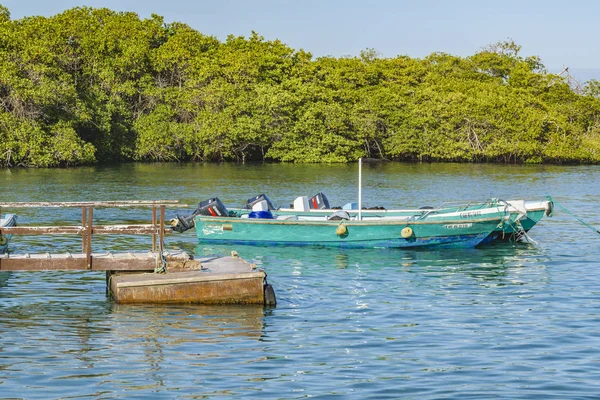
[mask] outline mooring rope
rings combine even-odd
[[[572,213],[559,203],[555,200],[553,200],[554,204],[558,206],[564,211],[576,219],[582,224],[597,233],[600,234],[600,230],[597,229],[580,218]]]
[[[167,264],[165,256],[165,253],[161,245],[158,253],[157,253],[155,270],[153,271],[156,273],[165,273],[167,272],[166,268]]]
[[[155,268],[154,273],[166,273],[167,271],[166,267],[167,265],[166,256],[165,258],[164,242],[161,240],[159,240],[159,247],[156,259],[156,264]]]

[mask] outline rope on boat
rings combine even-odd
[[[531,239],[526,233],[520,223],[515,224],[509,219],[511,218],[506,218],[510,216],[510,209],[518,210],[510,205],[507,201],[500,199],[496,199],[497,204],[504,205],[504,216],[506,219],[503,224],[513,229],[515,232],[510,234],[509,239],[512,243],[518,241],[522,237],[526,237],[527,241],[535,244],[539,244],[535,240]],[[506,234],[503,228],[502,237],[504,239]],[[526,214],[525,217],[529,218]]]
[[[519,235],[524,236],[528,243],[529,242],[535,244],[535,245],[539,245],[539,243],[529,236],[525,230],[523,228],[519,233]]]
[[[597,233],[600,234],[600,230],[587,223],[577,216],[572,213],[559,203],[558,202],[554,200],[554,204],[558,206],[564,211],[576,219],[582,224]]]

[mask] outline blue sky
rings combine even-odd
[[[590,73],[600,80],[600,54],[595,47],[600,34],[600,2],[594,1],[516,0],[492,1],[458,0],[370,0],[297,0],[97,0],[0,0],[11,12],[12,20],[34,15],[50,16],[76,6],[106,7],[118,11],[133,11],[146,19],[153,13],[164,16],[167,23],[177,21],[184,22],[203,33],[211,35],[223,40],[230,34],[248,36],[253,29],[267,39],[279,39],[293,48],[309,51],[316,57],[329,55],[337,57],[348,55],[359,55],[361,50],[371,47],[384,57],[403,55],[420,58],[437,51],[462,56],[470,56],[488,44],[510,39],[522,46],[521,56],[537,55],[551,72],[559,72],[564,65],[587,80]]]

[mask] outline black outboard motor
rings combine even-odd
[[[312,209],[330,209],[330,205],[326,195],[320,192],[311,198],[309,202],[309,207]]]
[[[220,217],[227,217],[228,213],[226,208],[217,196],[216,198],[211,198],[206,200],[199,203],[198,208],[194,211],[193,215],[202,215]]]
[[[252,210],[252,207],[257,203],[264,200],[266,201],[268,206],[268,210],[276,210],[276,208],[268,197],[264,194],[260,194],[260,195],[255,196],[247,200],[247,202],[244,208],[247,209]]]
[[[228,217],[228,211],[218,197],[214,198],[211,198],[204,201],[200,202],[196,210],[191,214],[182,216],[178,215],[176,218],[171,220],[171,225],[174,231],[179,232],[184,232],[194,227],[194,220],[195,216],[199,215],[219,217]]]
[[[180,233],[184,232],[194,227],[194,217],[193,213],[188,215],[184,216],[177,215],[174,219],[171,220],[171,225],[173,230]]]

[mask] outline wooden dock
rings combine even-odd
[[[12,234],[18,240],[17,235],[79,235],[82,239],[82,253],[0,254],[0,271],[80,270],[85,271],[107,271],[107,287],[117,303],[192,303],[215,304],[260,304],[274,306],[276,302],[272,287],[267,284],[265,271],[256,270],[256,266],[241,259],[235,254],[230,257],[218,257],[199,260],[183,251],[165,250],[164,243],[165,235],[172,234],[172,229],[165,224],[165,208],[169,205],[186,206],[174,201],[117,201],[111,202],[31,203],[0,203],[0,209],[9,208],[81,207],[81,225],[53,226],[17,226],[0,228],[0,234]],[[92,236],[109,235],[152,235],[152,250],[147,252],[92,252]],[[93,221],[94,207],[110,208],[152,207],[152,222],[148,224],[95,225]]]

